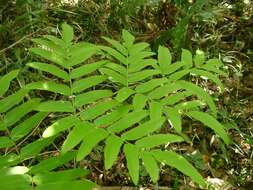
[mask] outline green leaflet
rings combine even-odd
[[[150,51],[143,51],[141,52],[137,53],[139,54],[133,54],[128,57],[128,63],[131,65],[137,65],[141,62],[143,61],[143,63],[146,59],[144,58],[148,58],[151,56],[155,55],[155,53]],[[148,60],[150,59],[147,59]]]
[[[88,180],[77,180],[73,181],[59,181],[52,183],[48,183],[40,185],[39,186],[34,189],[36,190],[71,190],[69,189],[78,190],[91,190],[95,188],[97,186],[94,183]]]
[[[86,64],[77,68],[73,69],[70,73],[70,78],[73,79],[79,78],[86,75],[91,73],[102,67],[105,64],[109,62],[107,61],[103,61],[105,60],[101,61],[100,61],[93,63]]]
[[[129,68],[128,66],[128,71],[129,73],[133,73],[139,71],[140,71],[146,67],[152,66],[154,69],[157,64],[157,60],[153,59],[142,59],[144,60],[139,60],[138,62],[134,64],[130,64]]]
[[[0,175],[21,175],[26,174],[29,170],[30,169],[24,166],[15,166],[13,167],[7,167],[0,169]]]
[[[148,97],[151,99],[156,100],[154,99],[159,99],[165,96],[169,96],[167,95],[171,92],[177,91],[179,88],[177,84],[173,83],[170,83],[166,84],[162,86],[155,89],[148,94]]]
[[[48,51],[44,49],[38,48],[32,48],[28,49],[33,53],[42,57],[43,58],[53,62],[67,69],[68,67],[68,66],[65,61],[62,57],[53,52]]]
[[[157,161],[156,161],[151,153],[143,152],[141,156],[142,159],[145,167],[147,171],[151,177],[152,180],[155,184],[158,181],[160,169],[158,166]]]
[[[114,63],[108,62],[110,63],[108,63],[104,66],[110,69],[119,73],[125,77],[127,76],[127,70],[124,66]]]
[[[31,40],[33,41],[33,42],[39,45],[45,49],[47,49],[51,51],[52,51],[60,56],[65,56],[65,52],[63,48],[59,45],[48,39],[36,38]]]
[[[76,48],[74,52],[73,49],[70,55],[70,58],[68,60],[68,62],[67,60],[69,66],[72,67],[84,62],[88,59],[90,58],[97,53],[98,50],[97,49],[95,46],[89,46],[84,48],[82,47],[79,49]]]
[[[148,115],[148,112],[146,110],[143,110],[139,111],[134,111],[129,113],[121,119],[113,124],[107,128],[108,130],[108,131],[116,133],[124,130],[128,128],[137,123],[143,119]]]
[[[141,94],[135,94],[134,98],[133,99],[133,109],[136,111],[140,111],[145,107],[146,103],[147,99],[148,101],[147,97]]]
[[[38,126],[41,122],[48,114],[47,112],[39,112],[35,114],[21,123],[22,124],[17,125],[16,127],[12,129],[10,136],[12,140],[16,141],[22,138],[32,131],[34,128]]]
[[[173,105],[178,102],[186,98],[187,97],[192,95],[192,93],[190,92],[184,91],[182,92],[176,92],[175,94],[171,94],[171,95],[162,99],[161,102],[162,105]]]
[[[144,93],[148,92],[161,85],[169,81],[165,78],[160,78],[158,79],[153,79],[147,82],[143,83],[142,83],[135,88],[136,92],[139,93]]]
[[[10,147],[14,145],[14,142],[12,141],[13,140],[8,137],[3,136],[5,137],[0,137],[0,149],[3,148],[5,148]]]
[[[18,155],[11,153],[9,154],[4,156],[0,156],[0,169],[3,168],[4,168],[14,165],[18,164],[20,160],[20,157]]]
[[[124,152],[126,159],[127,163],[127,167],[131,178],[135,185],[137,185],[139,180],[139,152],[138,148],[137,148],[133,145],[129,144],[125,144],[124,147]]]
[[[181,61],[182,62],[184,62],[186,66],[186,68],[191,68],[193,65],[192,54],[189,50],[183,49],[182,48]]]
[[[152,120],[157,118],[161,118],[162,116],[162,104],[160,102],[154,101],[150,101],[149,106],[150,113],[150,117]]]
[[[195,55],[193,59],[194,59],[194,62],[195,66],[199,67],[200,66],[204,64],[205,60],[205,55],[203,51],[199,50],[197,50]]]
[[[66,139],[63,144],[62,149],[62,153],[65,153],[73,148],[83,140],[85,136],[91,132],[94,128],[94,127],[91,123],[87,122],[83,122],[78,124],[71,130],[71,131],[68,135]]]
[[[123,141],[118,137],[114,135],[110,135],[106,140],[105,142],[104,155],[104,159],[105,169],[107,170],[111,168],[113,164],[117,159],[117,157],[119,153],[121,147],[123,143]]]
[[[117,82],[125,86],[127,86],[127,78],[123,76],[117,72],[111,69],[103,68],[99,69],[100,72],[106,74],[108,76],[109,80],[111,80],[113,82]]]
[[[168,165],[175,168],[180,171],[186,175],[191,177],[193,181],[204,187],[206,187],[206,182],[203,178],[193,166],[182,156],[172,151],[168,151],[154,150],[156,151],[152,151],[153,156],[159,161]]]
[[[65,23],[63,23],[62,26],[62,33],[61,35],[63,40],[68,46],[71,45],[72,39],[73,41],[74,33],[73,28],[69,25]]]
[[[171,60],[172,60],[171,54],[168,48],[161,46],[159,46],[158,51],[158,61],[162,74],[168,74],[170,71],[168,66],[171,64]]]
[[[74,93],[78,93],[83,91],[87,89],[97,85],[103,82],[108,78],[104,76],[92,76],[90,77],[89,77],[82,79],[79,80],[74,82],[73,85],[73,87],[72,92]]]
[[[38,111],[45,112],[74,112],[74,109],[71,102],[67,101],[46,101],[41,103],[36,107],[37,112]]]
[[[0,78],[0,87],[1,85],[0,92],[0,96],[3,96],[9,88],[10,84],[10,82],[18,76],[19,70],[14,70],[5,75]]]
[[[44,35],[43,37],[46,39],[50,40],[52,42],[57,45],[61,47],[64,47],[65,49],[66,45],[65,42],[63,40],[51,35]]]
[[[190,73],[201,76],[213,81],[214,83],[220,87],[223,92],[224,88],[224,87],[219,78],[215,75],[207,71],[202,70],[198,69],[194,69],[190,71],[192,72]]]
[[[219,67],[223,66],[223,64],[221,60],[217,59],[209,59],[206,63],[205,65],[207,65],[215,67]]]
[[[76,107],[80,107],[90,103],[93,103],[98,100],[103,98],[110,97],[112,94],[113,93],[109,90],[94,90],[83,94],[77,95],[75,99],[75,105]]]
[[[109,125],[115,122],[124,116],[129,112],[130,108],[130,106],[124,105],[126,106],[121,106],[114,110],[110,113],[106,115],[102,116],[95,120],[95,122],[94,122],[96,126],[100,127],[104,127]]]
[[[63,154],[53,157],[47,159],[42,161],[38,164],[31,167],[29,172],[32,174],[37,174],[43,172],[47,172],[52,170],[72,160],[76,156],[76,152],[68,152],[64,154]]]
[[[217,113],[216,106],[214,102],[208,93],[204,91],[201,87],[199,87],[196,85],[189,82],[180,80],[181,81],[177,81],[177,84],[181,86],[181,88],[182,88],[192,93],[193,94],[197,95],[197,97],[205,101],[210,108],[212,112],[216,115]]]
[[[32,143],[25,145],[27,146],[22,147],[20,152],[20,156],[22,159],[26,159],[31,157],[36,156],[46,147],[52,143],[54,139],[53,137],[45,139],[40,139],[32,142]]]
[[[176,131],[176,132],[181,133],[182,131],[182,125],[181,116],[179,112],[176,108],[167,107],[165,111],[167,114],[167,116],[171,125]]]
[[[95,129],[86,134],[85,133],[84,139],[78,151],[76,159],[78,160],[76,161],[80,161],[86,157],[98,143],[104,139],[108,136],[108,132],[105,130],[101,128],[93,128]]]
[[[127,56],[128,53],[126,49],[122,44],[117,41],[106,37],[101,37],[113,46],[113,47],[117,49],[117,51],[118,51],[125,56]]]
[[[151,148],[162,145],[169,143],[182,142],[185,140],[180,136],[172,134],[155,134],[157,135],[153,135],[145,137],[135,142],[137,143],[135,143],[138,147],[143,148]]]
[[[130,96],[135,93],[135,91],[127,87],[125,87],[121,88],[117,93],[117,96],[115,98],[117,101],[122,102],[126,100]]]
[[[190,73],[191,70],[189,69],[185,69],[174,73],[169,76],[169,79],[173,81],[176,81],[182,78],[186,75]]]
[[[1,185],[1,189],[4,190],[33,190],[31,185],[29,184],[31,183],[30,179],[28,175],[1,175],[0,177]]]
[[[217,120],[210,115],[209,114],[197,111],[192,111],[187,113],[188,116],[193,118],[201,122],[205,125],[209,127],[215,131],[215,133],[219,135],[223,140],[226,144],[229,144],[231,141],[226,132],[224,129],[224,126],[220,124]]]
[[[70,115],[70,116],[65,117],[58,120],[51,125],[43,132],[42,137],[45,138],[51,137],[60,133],[61,132],[66,130],[70,128],[76,124],[77,123],[81,121],[75,116]]]
[[[120,103],[115,100],[110,99],[110,100],[104,102],[100,102],[96,104],[93,106],[92,106],[85,110],[80,113],[80,117],[84,120],[90,120],[94,119],[99,116],[103,114],[107,111],[119,105],[119,104]]]
[[[68,73],[56,66],[51,64],[49,64],[38,62],[31,62],[27,64],[28,66],[39,70],[42,71],[49,73],[57,77],[67,81],[69,78],[69,77]]]
[[[101,49],[114,58],[125,65],[128,65],[127,60],[122,54],[112,48],[105,46],[99,46],[100,48]]]
[[[168,70],[166,74],[168,75],[175,72],[180,69],[184,66],[187,65],[185,62],[179,61],[180,62],[176,62],[170,65],[169,65],[167,70]]]
[[[165,120],[164,116],[159,118],[155,118],[148,121],[138,126],[123,134],[121,137],[122,138],[126,140],[135,140],[147,135],[159,129],[163,124]]]
[[[205,64],[203,65],[199,68],[206,70],[206,71],[210,71],[223,76],[228,77],[228,74],[225,72],[215,67],[214,65]]]
[[[97,49],[98,51],[98,48],[96,47],[97,46],[91,43],[81,41],[81,42],[74,43],[69,50],[68,55],[71,57],[77,56],[83,52],[83,53],[86,52],[88,52],[84,50],[88,50],[89,51],[93,49]]]
[[[34,89],[39,90],[44,90],[52,92],[57,93],[64,95],[69,96],[71,95],[71,91],[69,87],[67,85],[63,84],[58,84],[54,82],[50,81],[46,82],[35,82],[28,84],[24,87],[25,89],[34,90]]]
[[[25,89],[20,89],[20,90],[16,92],[1,100],[0,101],[0,113],[6,112],[7,111],[14,106],[20,103],[26,95],[27,94],[29,90]]]
[[[76,179],[77,178],[85,176],[89,173],[89,171],[85,169],[77,168],[75,169],[71,169],[63,171],[52,172],[40,173],[36,175],[33,177],[33,181],[37,186],[43,184],[53,183],[61,181],[61,182],[72,181]]]
[[[26,102],[14,108],[8,112],[7,113],[4,118],[4,124],[8,127],[16,123],[17,122],[23,117],[27,114],[32,111],[39,105],[40,101],[40,99],[36,98],[38,99],[33,99]]]
[[[182,111],[184,112],[189,111],[196,109],[198,110],[200,106],[201,108],[204,107],[206,104],[205,103],[199,100],[191,100],[193,101],[189,101],[178,104],[175,107],[175,109],[179,111],[179,112],[183,112]]]
[[[136,54],[144,50],[150,46],[148,43],[144,42],[140,42],[140,43],[133,44],[129,50],[129,54],[132,55],[132,54]]]
[[[140,71],[132,74],[129,74],[128,78],[128,82],[132,83],[144,80],[145,79],[154,75],[160,74],[160,71],[154,70],[142,70],[144,71]]]
[[[126,30],[123,29],[122,33],[122,37],[125,43],[125,45],[129,50],[130,48],[133,44],[135,40],[135,37]]]

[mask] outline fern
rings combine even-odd
[[[111,46],[95,45],[83,42],[73,43],[73,28],[66,24],[62,24],[62,39],[49,35],[33,40],[37,45],[29,50],[42,58],[40,61],[27,63],[28,67],[38,70],[53,79],[34,82],[26,85],[19,91],[1,100],[0,109],[2,123],[1,121],[0,129],[6,131],[7,136],[0,138],[0,148],[15,147],[15,143],[24,138],[42,122],[46,117],[50,119],[43,133],[41,138],[21,148],[19,155],[6,154],[0,157],[0,165],[5,173],[10,166],[16,165],[24,160],[35,157],[46,147],[53,143],[56,138],[64,133],[68,135],[62,144],[60,155],[42,161],[36,165],[31,166],[18,176],[24,185],[31,184],[25,178],[30,175],[34,180],[37,189],[49,189],[58,188],[67,189],[71,186],[77,189],[91,188],[95,185],[88,181],[75,180],[85,174],[79,168],[61,172],[52,171],[74,159],[78,161],[85,159],[100,142],[104,142],[104,161],[105,169],[110,169],[117,160],[118,154],[122,150],[125,156],[130,177],[136,186],[139,181],[139,172],[140,162],[144,166],[155,184],[159,177],[159,165],[163,163],[169,166],[174,167],[203,187],[207,186],[206,182],[194,167],[182,156],[175,152],[161,147],[169,143],[183,142],[182,116],[187,116],[201,122],[212,129],[228,144],[230,140],[224,128],[216,119],[217,110],[214,101],[204,89],[184,79],[193,75],[206,77],[222,88],[218,75],[226,75],[221,69],[221,61],[214,59],[206,61],[203,53],[197,52],[194,58],[189,50],[183,50],[180,61],[173,63],[170,51],[164,47],[159,47],[157,55],[149,49],[149,44],[143,42],[135,43],[135,38],[124,29],[122,33],[122,42],[103,37]],[[6,87],[2,91],[2,96],[11,82],[17,75],[17,71],[13,71],[0,79],[0,84]],[[25,98],[30,91],[48,91],[53,98]],[[165,134],[160,133],[160,128],[167,127],[169,123],[173,133]],[[202,112],[202,107],[209,107],[210,111],[206,113]],[[13,178],[6,174],[7,178]]]

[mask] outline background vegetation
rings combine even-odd
[[[216,182],[223,180],[235,189],[243,188],[250,189],[253,173],[253,165],[252,161],[253,151],[253,141],[252,137],[253,129],[253,64],[253,2],[245,0],[228,1],[212,0],[199,0],[195,1],[171,0],[164,1],[146,0],[102,0],[64,1],[18,0],[14,1],[0,0],[0,69],[1,75],[18,68],[23,69],[15,88],[18,88],[29,82],[25,76],[29,75],[32,81],[37,81],[41,76],[28,70],[24,64],[36,58],[26,50],[33,45],[31,39],[46,34],[59,35],[59,27],[61,23],[66,22],[74,27],[75,35],[75,41],[104,42],[100,37],[107,36],[119,39],[122,29],[126,29],[136,36],[137,41],[145,41],[151,43],[152,50],[156,51],[159,45],[164,45],[176,54],[175,58],[180,56],[181,48],[187,48],[194,52],[198,49],[203,50],[207,57],[218,57],[223,61],[230,76],[222,78],[225,88],[223,94],[217,95],[219,111],[218,115],[219,119],[229,130],[230,135],[234,142],[231,146],[226,146],[213,138],[210,134],[195,123],[189,123],[194,126],[194,130],[189,130],[189,136],[193,142],[192,146],[184,146],[188,151],[195,150],[201,150],[188,155],[194,162],[196,167],[206,176]],[[116,185],[132,185],[119,164],[120,170],[116,167],[112,171],[105,173],[99,147],[85,164],[90,171],[88,178],[103,186]],[[161,172],[159,186],[169,186],[175,189],[193,189],[185,179],[174,170],[168,169]],[[150,182],[144,173],[140,183],[149,187]],[[208,89],[213,89],[209,93],[214,93],[216,86],[205,84]],[[38,130],[31,139],[43,132]],[[54,155],[49,150],[47,156]]]

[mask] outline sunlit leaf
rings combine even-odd
[[[92,103],[98,100],[103,98],[110,97],[112,94],[113,93],[109,90],[93,90],[95,91],[90,91],[83,94],[77,95],[75,99],[75,106],[80,107],[90,103]]]
[[[163,74],[168,74],[170,71],[168,66],[171,64],[172,57],[170,52],[168,48],[161,46],[159,46],[158,51],[158,62],[160,66],[160,68]]]
[[[156,183],[159,177],[160,168],[158,166],[157,162],[154,158],[152,154],[144,152],[141,157],[143,161],[145,167],[147,171],[151,177],[151,178],[154,183]]]
[[[50,81],[46,82],[35,82],[28,84],[24,87],[25,89],[34,90],[34,89],[39,90],[44,90],[56,93],[62,94],[67,96],[71,95],[71,91],[69,87],[66,85],[62,84],[58,84],[54,82]]]
[[[50,101],[45,101],[39,104],[36,108],[37,111],[46,112],[74,112],[74,108],[71,102],[67,101],[63,101],[59,100],[60,101],[56,101],[48,100]]]
[[[83,142],[82,142],[77,154],[77,161],[80,161],[86,157],[98,143],[104,139],[108,136],[108,132],[105,130],[101,128],[96,128],[90,132],[86,132],[86,136],[85,134],[84,138]]]
[[[1,85],[0,92],[0,96],[3,96],[9,88],[10,84],[11,81],[16,78],[19,72],[19,70],[14,70],[5,75],[0,78],[0,87]]]
[[[139,125],[139,126],[132,129],[123,134],[121,137],[126,140],[135,140],[147,135],[159,129],[163,124],[165,120],[165,118],[161,118],[163,117],[159,118],[155,118],[144,123]]]
[[[143,148],[152,148],[157,146],[164,145],[168,143],[182,142],[185,140],[180,136],[172,134],[155,134],[157,135],[153,135],[145,137],[135,142],[137,143],[135,143],[138,147]]]
[[[116,122],[112,125],[108,127],[108,130],[111,132],[119,132],[126,129],[130,127],[144,118],[148,115],[148,112],[146,110],[142,110],[140,111],[136,111],[129,113],[128,114],[124,116],[125,117]]]
[[[64,80],[68,80],[69,78],[68,73],[56,66],[51,64],[49,64],[38,62],[31,62],[27,64],[28,66],[39,70],[42,71],[49,73]]]
[[[45,138],[51,137],[60,133],[61,132],[66,130],[70,128],[77,123],[81,121],[75,116],[69,115],[71,116],[69,116],[59,119],[56,121],[51,125],[43,132],[42,137]]]
[[[111,168],[113,164],[116,160],[123,142],[120,138],[114,135],[111,135],[106,139],[104,153],[104,157],[105,169],[107,170]]]
[[[206,113],[198,111],[192,111],[187,113],[188,116],[193,118],[201,122],[205,125],[209,127],[215,131],[215,133],[219,135],[223,140],[226,144],[229,144],[231,141],[226,132],[224,126],[220,124],[217,120],[210,115]]]
[[[137,185],[139,180],[139,152],[138,148],[137,148],[133,145],[129,144],[125,144],[124,147],[124,152],[126,157],[127,163],[127,167],[131,178],[135,185]]]
[[[175,168],[180,171],[186,175],[191,177],[193,181],[205,187],[206,186],[206,182],[196,169],[182,156],[172,151],[167,151],[155,150],[157,151],[153,151],[153,155],[157,160],[170,166]]]

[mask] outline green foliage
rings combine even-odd
[[[50,80],[34,82],[26,85],[19,91],[2,99],[3,104],[0,104],[1,116],[1,130],[6,132],[6,136],[0,139],[0,148],[16,147],[16,143],[27,136],[31,131],[41,124],[46,117],[50,120],[45,123],[46,127],[41,138],[22,147],[17,159],[8,159],[12,154],[1,155],[0,164],[5,172],[9,166],[16,165],[24,160],[35,157],[46,147],[53,143],[57,137],[68,134],[62,145],[59,155],[41,161],[36,165],[30,167],[23,173],[17,176],[10,176],[5,173],[4,177],[20,181],[27,189],[32,181],[27,181],[25,176],[33,175],[34,183],[39,186],[35,189],[67,189],[71,188],[80,189],[89,189],[95,185],[90,182],[76,179],[85,173],[79,169],[59,172],[52,171],[72,160],[81,161],[101,142],[105,142],[104,149],[104,159],[105,169],[110,169],[117,160],[118,155],[122,147],[126,160],[129,174],[134,184],[138,185],[140,161],[142,161],[153,182],[156,183],[159,177],[159,167],[162,163],[175,168],[184,174],[191,177],[193,181],[205,188],[206,183],[203,178],[187,159],[177,153],[166,148],[165,144],[185,141],[182,124],[183,116],[189,116],[201,122],[212,129],[228,145],[229,139],[223,126],[216,119],[217,110],[212,98],[203,88],[185,80],[192,75],[203,76],[223,88],[218,76],[223,73],[220,69],[221,64],[219,60],[205,60],[204,54],[192,56],[191,52],[183,49],[181,61],[172,63],[172,55],[166,47],[159,46],[157,58],[155,53],[149,50],[147,43],[135,43],[135,37],[124,29],[122,33],[122,42],[103,37],[111,46],[99,46],[83,42],[73,43],[73,28],[66,24],[62,25],[61,39],[47,35],[40,39],[32,40],[38,45],[29,51],[41,57],[40,62],[31,62],[27,64],[28,67],[42,71],[45,76],[50,76]],[[17,76],[17,70],[0,78],[0,82],[7,87],[1,94],[4,95],[11,80]],[[41,98],[28,98],[28,92],[47,91],[53,99],[47,97]],[[165,127],[169,127],[172,133],[164,134],[160,130]],[[208,107],[210,112],[203,112],[202,107]],[[55,179],[54,184],[51,179]]]

